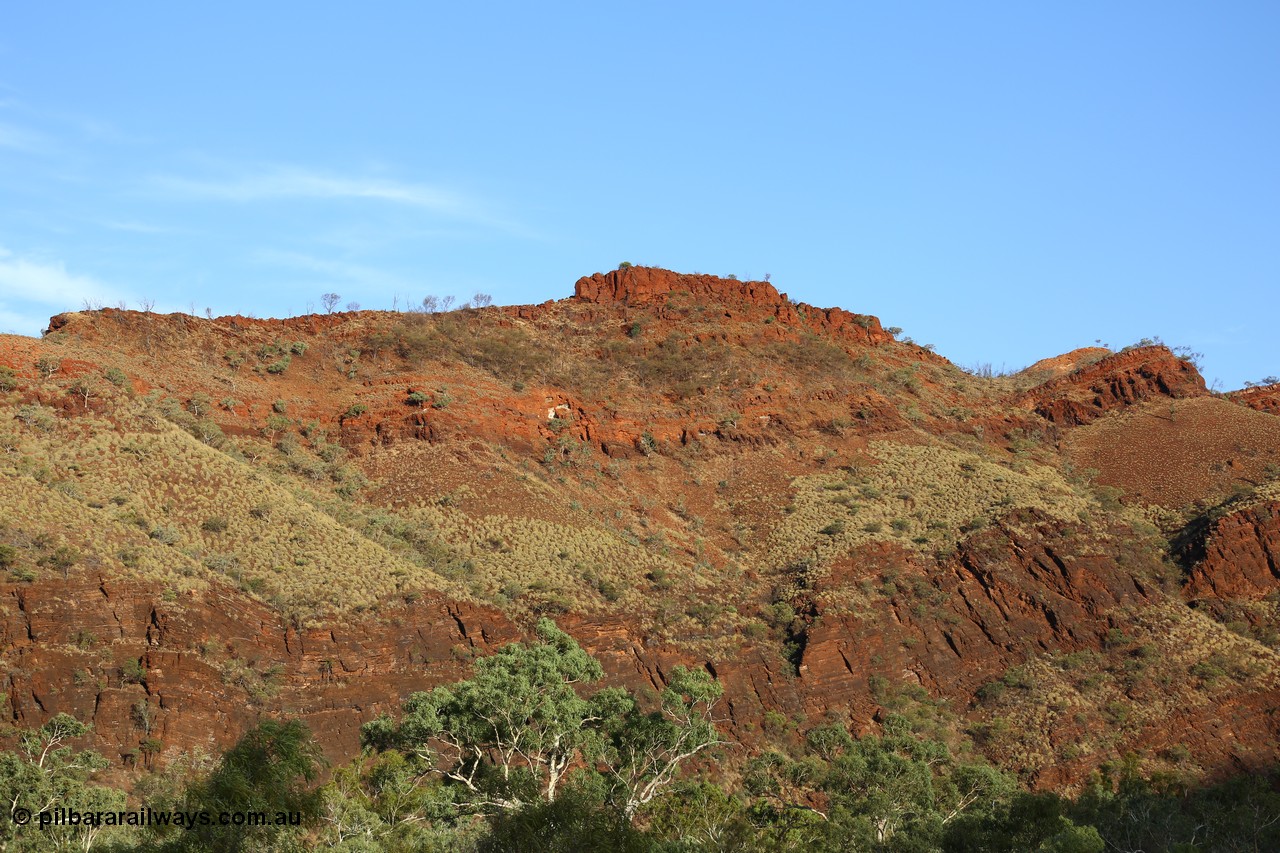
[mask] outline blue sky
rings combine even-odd
[[[374,309],[437,295],[488,292],[501,304],[567,297],[576,277],[631,261],[681,270],[763,277],[802,301],[875,314],[958,363],[1015,367],[1101,339],[1116,348],[1153,334],[1203,352],[1206,377],[1230,388],[1280,371],[1274,340],[1280,285],[1280,3],[1257,3],[505,4],[6,3],[0,23],[0,330],[37,335],[49,315],[93,301],[275,316],[304,312],[329,290]]]

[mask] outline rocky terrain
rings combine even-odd
[[[461,677],[472,658],[527,634],[538,615],[549,615],[601,660],[614,683],[658,688],[675,664],[702,665],[725,686],[724,728],[746,751],[797,740],[810,725],[833,721],[867,733],[904,694],[937,704],[996,762],[1038,787],[1071,789],[1102,763],[1133,752],[1148,768],[1177,767],[1211,778],[1274,766],[1280,750],[1280,387],[1213,395],[1193,364],[1162,346],[1077,350],[1004,377],[967,372],[864,315],[795,303],[769,284],[633,267],[579,279],[570,298],[536,305],[400,313],[358,312],[273,320],[101,311],[57,315],[43,339],[0,338],[0,597],[0,664],[10,721],[30,727],[62,711],[94,724],[93,742],[123,779],[193,751],[222,749],[264,714],[303,718],[335,761],[356,753],[360,724],[397,706],[412,691]]]

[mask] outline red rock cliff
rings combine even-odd
[[[1149,399],[1159,397],[1180,398],[1204,396],[1208,393],[1203,379],[1191,362],[1178,358],[1165,346],[1137,347],[1111,356],[1059,378],[1049,381],[1025,393],[1019,400],[1020,404],[1056,424],[1070,426],[1088,423],[1107,413]]]

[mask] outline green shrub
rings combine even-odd
[[[38,561],[38,565],[62,572],[65,576],[68,571],[80,558],[79,552],[67,546],[60,546],[52,552],[43,556]]]
[[[152,529],[149,534],[149,537],[164,545],[172,545],[178,542],[181,537],[179,531],[175,528],[171,526],[160,525]]]
[[[50,357],[41,357],[35,362],[35,366],[42,379],[47,380],[61,369],[61,360]]]
[[[127,375],[118,367],[114,366],[105,371],[104,376],[108,381],[117,386],[123,386],[127,381]]]
[[[27,567],[14,567],[9,570],[12,578],[21,582],[31,582],[37,579],[35,571]]]
[[[269,364],[266,368],[267,372],[276,375],[282,374],[287,370],[291,363],[291,356],[286,353],[277,360]]]
[[[984,685],[977,690],[977,698],[984,703],[989,703],[998,700],[1007,691],[1007,686],[1003,680],[995,680]]]
[[[125,662],[121,668],[121,678],[125,683],[146,684],[147,676],[146,670],[139,659],[130,659]]]
[[[14,417],[27,426],[46,432],[52,431],[57,426],[57,419],[53,409],[37,404],[26,404],[18,407]]]
[[[202,530],[213,533],[221,533],[227,531],[229,524],[228,519],[224,516],[214,516],[205,519],[201,526]]]
[[[289,418],[283,416],[278,414],[272,414],[267,417],[265,426],[263,432],[269,438],[288,429],[292,423]]]

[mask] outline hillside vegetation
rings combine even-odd
[[[635,267],[581,279],[573,298],[541,305],[336,314],[267,321],[103,310],[58,315],[42,340],[5,337],[0,366],[0,568],[6,575],[4,668],[12,722],[35,730],[59,711],[95,724],[88,742],[110,757],[107,772],[129,784],[197,749],[226,748],[262,714],[305,718],[333,761],[356,753],[361,725],[552,618],[603,662],[607,683],[661,692],[677,665],[710,672],[725,695],[721,731],[744,748],[728,753],[722,771],[737,779],[764,753],[800,760],[813,731],[833,726],[847,737],[897,737],[885,717],[903,694],[946,709],[949,737],[1022,785],[1077,793],[1105,763],[1207,783],[1276,762],[1280,612],[1280,423],[1264,394],[1212,396],[1191,362],[1152,342],[1114,353],[1090,347],[1008,375],[963,370],[867,316],[795,303],[769,285]]]

